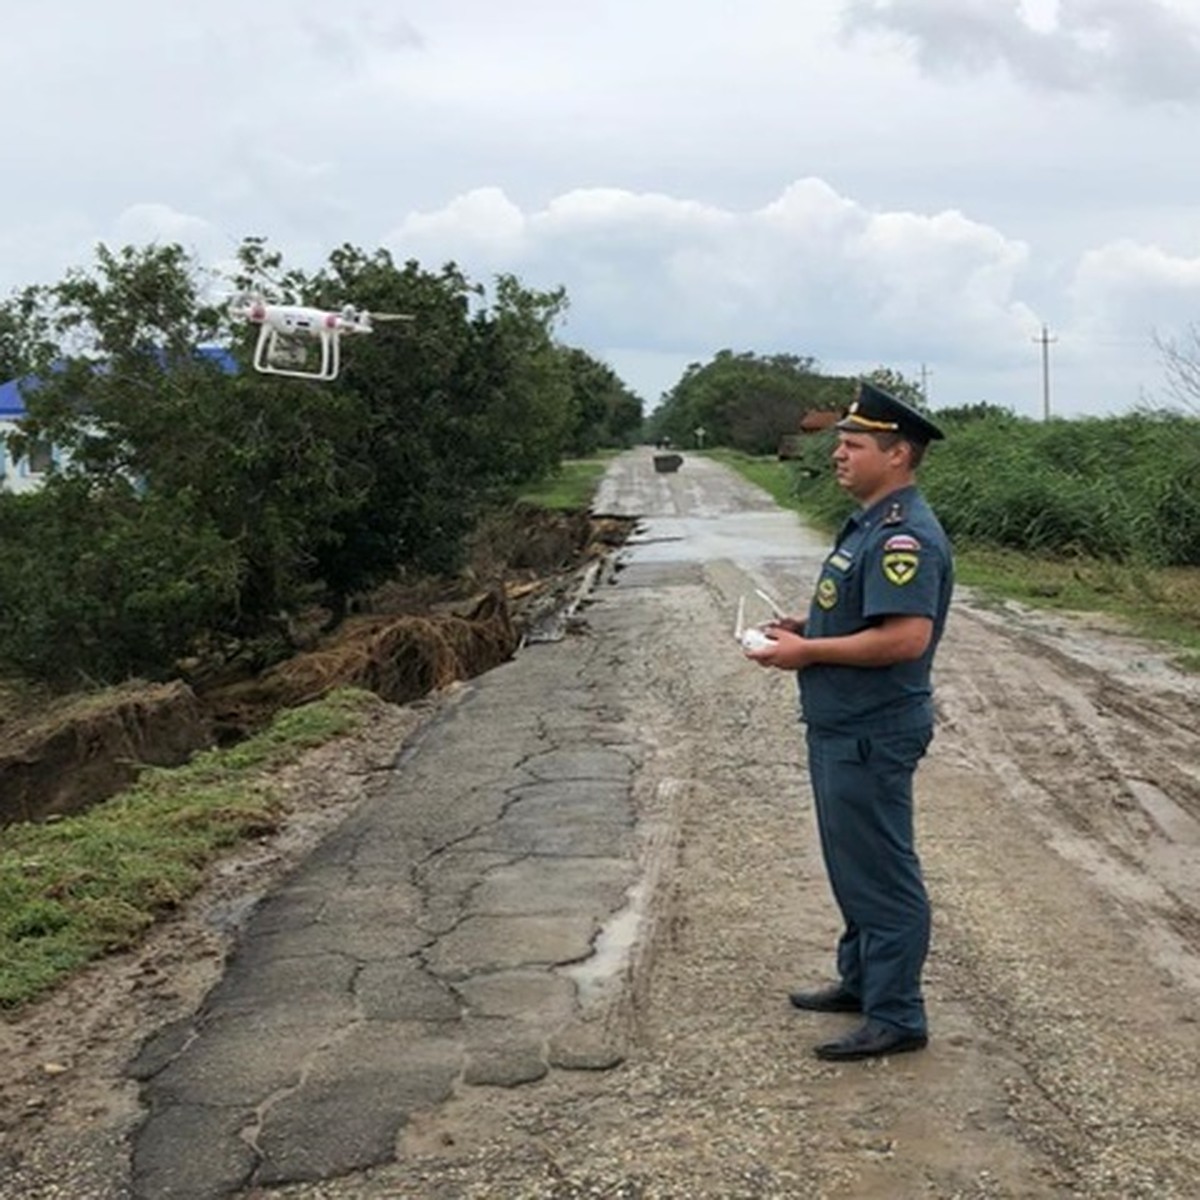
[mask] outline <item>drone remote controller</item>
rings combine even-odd
[[[771,638],[761,630],[756,628],[751,628],[746,630],[741,634],[740,641],[744,650],[754,652],[775,645],[776,639]]]
[[[753,652],[766,648],[775,644],[775,640],[756,627],[746,628],[744,620],[745,598],[741,597],[738,604],[734,635],[744,651]]]

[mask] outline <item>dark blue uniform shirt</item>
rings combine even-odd
[[[914,485],[895,491],[871,507],[856,513],[844,523],[833,551],[824,562],[807,618],[805,637],[818,638],[848,635],[877,624],[890,615],[926,616],[934,621],[930,644],[920,659],[880,668],[819,664],[803,669],[798,676],[803,720],[816,732],[863,734],[907,731],[933,725],[931,674],[933,654],[944,629],[953,583],[952,556],[948,540],[936,516]]]

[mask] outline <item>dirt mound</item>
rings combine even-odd
[[[213,731],[196,695],[186,684],[177,681],[158,685],[132,684],[103,693],[63,700],[34,719],[5,724],[0,745],[0,825],[74,812],[130,785],[143,765],[176,766],[188,760],[196,751],[212,745]]]
[[[510,616],[502,590],[483,597],[469,614],[379,615],[351,618],[314,650],[297,655],[254,678],[208,691],[201,696],[221,740],[246,736],[265,726],[277,711],[317,700],[338,687],[354,686],[366,689],[393,703],[405,704],[450,684],[483,673],[509,658],[518,646],[519,634]]]

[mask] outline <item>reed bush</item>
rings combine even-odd
[[[933,446],[921,471],[922,487],[952,539],[957,543],[991,546],[1057,557],[1080,556],[1158,566],[1200,566],[1200,421],[1173,413],[1141,412],[1113,418],[1057,419],[1043,424],[992,411],[980,415],[945,418],[946,441]],[[794,472],[794,492],[809,514],[835,526],[853,506],[835,483],[829,461],[834,435],[823,433],[805,442]]]

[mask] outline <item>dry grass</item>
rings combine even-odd
[[[518,638],[502,590],[485,594],[466,614],[370,615],[350,619],[315,649],[286,660],[255,678],[209,692],[203,697],[223,737],[249,734],[262,727],[279,710],[309,703],[343,687],[361,688],[395,704],[408,703],[459,680],[471,678],[505,661],[516,649]]]

